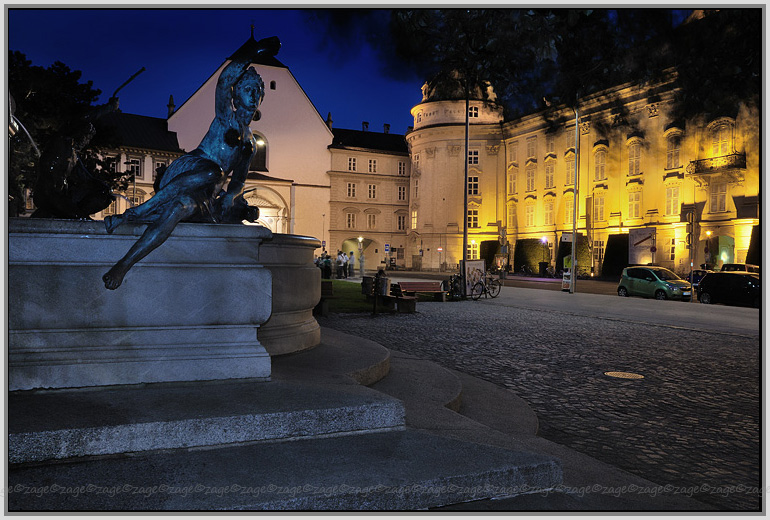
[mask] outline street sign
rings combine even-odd
[[[325,239],[323,242],[322,240],[322,248],[324,248],[325,250],[326,243]]]
[[[443,252],[443,247],[438,247],[437,250],[439,252]]]
[[[390,244],[387,244],[387,242],[384,246],[384,250],[386,253],[390,251]]]

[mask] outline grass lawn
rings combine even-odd
[[[361,293],[362,288],[361,283],[332,279],[334,297],[328,300],[329,306],[329,312],[336,313],[372,312],[373,302],[367,302],[365,296]]]

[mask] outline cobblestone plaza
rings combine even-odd
[[[319,319],[321,325],[376,341],[391,349],[421,357],[507,388],[524,398],[539,417],[539,435],[664,486],[671,486],[721,510],[758,510],[761,506],[760,446],[759,427],[760,413],[759,319],[758,310],[592,295],[593,307],[569,308],[571,294],[505,287],[497,300],[436,303],[419,301],[416,315],[337,314]],[[737,315],[748,316],[749,325],[756,315],[756,331],[750,327],[733,331],[719,323]],[[625,306],[648,308],[648,312],[619,319],[617,312]],[[675,324],[681,312],[700,313],[698,322]],[[640,380],[606,376],[606,372],[626,372],[644,376]],[[551,306],[539,308],[532,302],[548,298]]]

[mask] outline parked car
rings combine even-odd
[[[623,296],[637,295],[647,297],[653,297],[659,300],[674,299],[689,301],[692,296],[692,285],[668,269],[662,267],[648,266],[632,266],[624,269],[617,289],[618,295]]]
[[[698,286],[701,279],[707,274],[714,271],[703,269],[696,269],[689,273],[688,274],[686,280],[690,282],[694,292]]]
[[[732,272],[736,271],[745,272],[749,272],[759,274],[760,270],[759,266],[751,264],[727,263],[722,265],[721,272]]]
[[[697,294],[700,302],[705,304],[722,303],[730,305],[738,305],[759,307],[761,300],[760,276],[755,273],[722,271],[709,273],[702,279],[699,285]]]

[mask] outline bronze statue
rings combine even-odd
[[[197,148],[172,162],[163,173],[159,189],[154,196],[139,206],[127,209],[123,214],[105,217],[106,232],[111,233],[120,225],[126,222],[148,223],[146,230],[125,256],[102,277],[106,288],[113,290],[120,286],[125,275],[133,265],[163,243],[181,220],[217,222],[239,222],[243,220],[256,220],[259,211],[255,208],[248,207],[243,198],[243,189],[251,160],[256,152],[256,141],[248,126],[264,96],[264,85],[260,76],[250,65],[258,56],[233,60],[222,72],[216,86],[215,105],[216,114],[207,133]],[[277,36],[256,41],[255,54],[275,55],[281,46]],[[231,178],[227,187],[223,189],[231,172]]]

